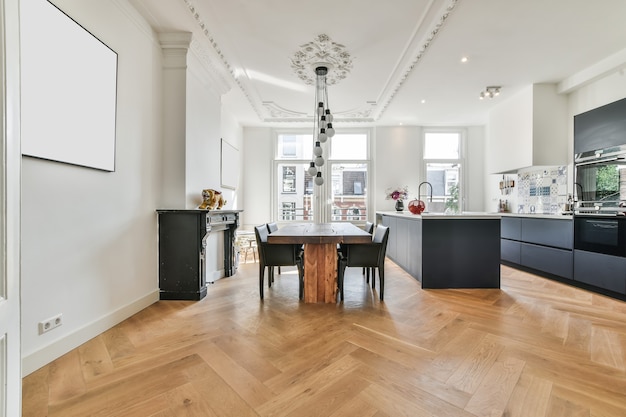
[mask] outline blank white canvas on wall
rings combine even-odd
[[[115,131],[116,109],[117,54],[106,45],[46,0],[21,0],[21,50],[22,154],[30,156],[108,171],[115,171]]]

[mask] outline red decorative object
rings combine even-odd
[[[415,199],[409,202],[408,207],[409,211],[414,214],[420,214],[424,211],[426,207],[424,201]]]

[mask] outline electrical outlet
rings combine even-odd
[[[42,334],[62,325],[63,321],[62,320],[62,314],[59,314],[54,316],[43,321],[39,322],[39,334]]]

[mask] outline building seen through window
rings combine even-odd
[[[319,196],[321,200],[327,202],[328,220],[363,222],[367,220],[368,197],[367,191],[369,163],[367,159],[368,151],[368,139],[366,134],[342,134],[338,133],[326,143],[328,157],[325,164],[321,167],[323,176],[327,183],[322,187],[315,186],[312,178],[307,171],[311,160],[313,140],[311,135],[281,134],[277,135],[277,141],[275,163],[276,205],[278,210],[276,220],[281,221],[313,221],[313,197],[316,192],[327,194]]]

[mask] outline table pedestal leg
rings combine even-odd
[[[307,303],[315,303],[319,302],[332,303],[336,303],[337,281],[337,252],[335,243],[325,244],[316,244],[308,243],[304,245],[304,301]]]

